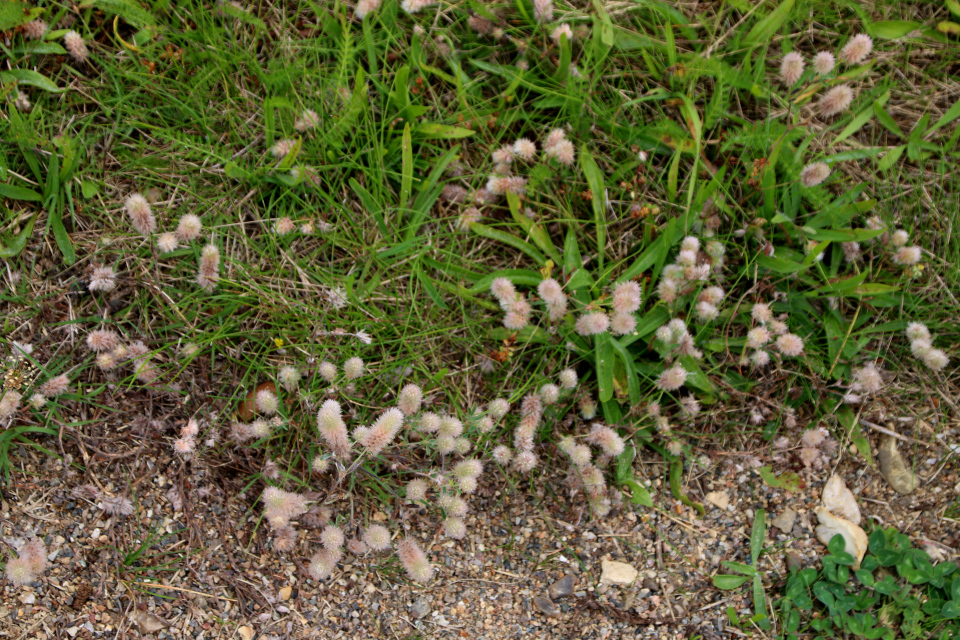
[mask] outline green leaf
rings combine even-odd
[[[783,472],[780,476],[775,475],[769,466],[764,466],[757,469],[758,473],[766,484],[773,488],[778,488],[793,492],[799,491],[802,487],[802,482],[800,478],[796,473],[788,471]]]
[[[22,84],[34,86],[50,92],[60,92],[63,90],[47,77],[37,72],[26,69],[11,69],[7,71],[0,72],[0,81],[5,83],[16,82]]]
[[[383,237],[387,237],[388,232],[381,206],[376,198],[371,194],[354,178],[350,178],[349,183],[351,187],[357,195],[362,205],[375,219],[378,229]]]
[[[546,262],[546,257],[542,254],[532,245],[524,241],[513,234],[496,229],[481,223],[473,223],[470,227],[471,231],[489,239],[497,241],[520,250],[524,252],[542,267]]]
[[[907,147],[907,145],[901,145],[890,149],[877,164],[877,169],[880,171],[885,171],[891,168],[900,158]]]
[[[879,122],[889,131],[895,135],[902,138],[904,134],[896,122],[883,107],[880,103],[874,103],[874,112]]]
[[[882,21],[865,24],[867,32],[873,37],[881,39],[895,39],[900,38],[917,29],[921,29],[924,25],[918,22],[899,20],[892,20],[890,21]]]
[[[874,116],[874,105],[860,112],[833,140],[831,146],[835,145],[856,133],[861,128]],[[887,91],[876,100],[875,105],[883,106],[890,98],[890,91]]]
[[[947,110],[927,132],[927,134],[931,133],[948,124],[959,117],[960,117],[960,100],[958,100],[951,108]]]
[[[632,478],[632,466],[636,453],[636,449],[632,446],[627,446],[621,454],[617,458],[615,473],[616,484],[623,484],[628,480]]]
[[[31,201],[40,202],[44,198],[38,193],[30,189],[6,184],[0,184],[0,197],[24,201]]]
[[[61,55],[66,55],[67,51],[59,44],[54,42],[35,41],[31,41],[13,49],[14,55],[18,56],[25,55],[44,55],[48,54]]]
[[[722,574],[720,575],[715,575],[712,580],[716,588],[723,590],[732,590],[738,588],[748,581],[750,577],[746,576],[726,575]]]
[[[755,567],[750,565],[734,561],[722,561],[722,564],[726,567],[746,576],[752,577],[758,573]]]
[[[608,401],[613,397],[614,391],[614,376],[615,354],[613,345],[611,343],[612,338],[606,333],[596,336],[595,357],[598,384],[599,388],[599,401],[604,402]]]
[[[401,184],[398,208],[405,209],[408,205],[412,189],[413,169],[413,161],[411,132],[409,122],[404,124],[401,142],[401,153],[402,161]]]
[[[7,31],[15,28],[32,20],[35,16],[36,9],[32,9],[28,3],[20,0],[4,0],[0,5],[0,31]]]
[[[81,183],[81,193],[84,199],[88,199],[92,198],[99,193],[99,187],[96,182],[89,180],[83,180]]]
[[[941,615],[947,619],[953,619],[960,618],[960,602],[954,601],[948,601],[942,606]]]
[[[425,139],[458,139],[468,137],[474,135],[475,131],[466,128],[429,122],[418,124],[414,132],[418,137]]]
[[[633,504],[653,508],[654,505],[648,489],[634,480],[630,479],[620,484],[622,484],[630,488],[632,494],[630,500]]]
[[[960,1],[956,0],[945,0],[945,4],[949,11],[954,15],[960,18]]]
[[[857,449],[869,465],[873,466],[873,462],[870,444],[860,428],[859,422],[853,412],[849,405],[843,405],[838,409],[837,414],[838,422],[851,439]]]
[[[533,240],[538,247],[558,265],[563,261],[549,234],[542,225],[536,223],[521,212],[520,204],[521,205],[519,196],[509,191],[506,195],[511,213],[514,220]]]
[[[751,535],[751,556],[755,566],[761,552],[766,531],[765,514],[765,509],[758,509],[755,515]]]
[[[5,243],[0,240],[0,258],[9,258],[16,257],[23,249],[33,230],[36,219],[36,213],[29,220],[25,227],[21,231],[11,243]]]
[[[701,517],[705,517],[706,511],[702,504],[693,502],[682,490],[683,461],[681,457],[674,457],[670,460],[669,477],[671,490],[671,494],[683,504],[697,511]]]
[[[768,42],[782,26],[788,17],[790,12],[795,4],[795,0],[785,0],[766,16],[755,24],[743,39],[742,44],[746,46],[756,46]]]
[[[597,237],[597,250],[598,272],[603,272],[604,267],[606,224],[605,218],[606,202],[606,189],[604,185],[604,176],[585,143],[580,152],[580,164],[591,190],[592,198],[592,205],[594,214],[595,230]]]

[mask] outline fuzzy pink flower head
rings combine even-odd
[[[303,133],[317,127],[321,120],[315,111],[307,109],[303,111],[299,118],[296,119],[294,127],[297,131]],[[362,19],[367,12],[375,10],[380,5],[380,0],[359,0],[356,10],[357,16]],[[361,16],[361,5],[368,9]]]
[[[190,242],[196,239],[200,236],[203,227],[201,219],[196,214],[185,214],[180,219],[175,233],[178,240],[182,242]]]
[[[420,409],[423,397],[423,391],[417,384],[407,384],[401,390],[398,396],[398,408],[402,411],[404,415],[409,416],[417,413]]]
[[[134,511],[134,507],[131,501],[127,498],[120,496],[103,496],[100,501],[99,506],[101,510],[108,514],[122,516],[131,515]]]
[[[417,582],[426,583],[432,579],[434,572],[429,560],[419,546],[416,541],[411,538],[406,538],[396,544],[396,551],[402,565],[411,579]]]
[[[627,335],[633,333],[636,328],[637,322],[633,313],[626,312],[624,313],[615,313],[611,320],[610,328],[613,333],[617,335]]]
[[[575,329],[578,334],[582,336],[589,336],[603,333],[608,330],[610,323],[608,316],[602,312],[592,312],[581,315],[577,320],[575,324]]]
[[[157,236],[157,247],[161,253],[168,253],[177,249],[179,245],[175,232],[165,232]]]
[[[828,118],[840,113],[848,109],[853,99],[853,90],[847,85],[838,85],[827,92],[820,100],[818,104],[820,112],[823,117]]]
[[[761,368],[767,365],[770,361],[770,357],[768,352],[761,350],[756,350],[750,357],[750,362],[756,367]]]
[[[555,42],[559,44],[561,40],[561,37],[565,35],[568,43],[572,43],[574,36],[573,32],[569,24],[563,23],[556,27],[551,33],[551,37]]]
[[[751,314],[752,318],[757,322],[762,323],[770,322],[773,318],[773,314],[768,304],[762,303],[755,303],[752,309]]]
[[[597,402],[589,395],[581,398],[578,402],[578,407],[581,418],[585,420],[591,420],[596,416],[597,408]]]
[[[487,410],[489,415],[494,419],[498,421],[504,417],[510,408],[510,404],[506,399],[498,398],[489,403]]]
[[[38,392],[47,397],[56,397],[66,392],[69,388],[69,379],[66,374],[62,374],[48,380],[39,387]]]
[[[23,586],[31,583],[36,579],[37,575],[28,559],[24,557],[10,558],[6,564],[6,576],[13,586]]]
[[[114,289],[116,285],[115,280],[115,276],[113,268],[109,266],[94,267],[90,280],[89,287],[89,291],[110,291]]]
[[[425,501],[429,486],[425,480],[417,478],[407,483],[406,488],[406,499],[418,502]]]
[[[267,389],[262,389],[255,394],[255,403],[258,411],[267,415],[272,415],[276,413],[279,407],[279,401],[275,393]]]
[[[825,75],[831,72],[835,65],[835,59],[832,53],[824,51],[820,51],[815,57],[812,65],[816,73],[821,76]]]
[[[41,538],[36,537],[23,544],[17,551],[19,557],[25,558],[33,572],[37,575],[41,575],[48,567],[47,548]]]
[[[493,152],[491,155],[493,162],[497,164],[509,164],[513,161],[514,157],[512,149],[510,146],[502,146]]]
[[[86,341],[88,348],[96,352],[111,351],[119,345],[119,337],[114,331],[105,329],[91,331],[87,336]]]
[[[324,580],[330,577],[336,569],[337,565],[342,557],[342,552],[339,548],[334,550],[326,549],[321,550],[311,558],[308,568],[308,572],[312,578],[318,581]]]
[[[830,176],[830,168],[825,162],[817,162],[815,163],[807,164],[802,170],[800,174],[800,180],[802,185],[806,187],[813,187],[821,184]]]
[[[193,437],[182,437],[174,441],[174,450],[179,454],[184,455],[188,455],[194,451],[197,443]]]
[[[931,341],[931,335],[929,329],[924,324],[917,322],[909,322],[905,332],[910,341],[922,340]]]
[[[417,425],[419,430],[428,433],[432,433],[437,432],[440,428],[442,421],[441,417],[435,413],[431,412],[424,412],[419,418]]]
[[[48,24],[44,21],[40,19],[34,19],[22,25],[23,34],[26,39],[33,40],[39,40],[44,36],[48,28]]]
[[[552,0],[534,0],[533,3],[535,21],[543,23],[550,22],[553,20],[553,4]]]
[[[586,441],[601,448],[607,455],[615,457],[620,455],[624,451],[625,445],[623,440],[612,428],[597,424],[593,424],[589,435],[587,436]]]
[[[75,31],[69,30],[63,37],[64,47],[75,61],[80,62],[84,62],[88,56],[88,49],[81,35]]]
[[[753,349],[757,349],[767,344],[771,338],[770,332],[766,328],[761,326],[750,330],[747,334],[747,347]]]
[[[561,300],[565,300],[565,295],[559,282],[552,278],[548,278],[541,281],[538,286],[538,293],[543,300],[548,304],[553,304]]]
[[[338,527],[334,525],[329,525],[321,532],[320,537],[321,543],[325,548],[330,550],[339,548],[343,546],[345,542],[345,536],[342,530]]]
[[[500,465],[505,467],[512,461],[512,451],[506,445],[499,445],[493,450],[492,455],[493,459]]]
[[[554,146],[562,141],[566,139],[565,131],[559,127],[550,131],[543,144],[544,150]]]
[[[642,291],[640,285],[636,282],[631,280],[616,284],[613,291],[612,302],[614,310],[618,313],[631,313],[638,310],[642,301]]]
[[[898,264],[904,266],[911,266],[919,263],[922,257],[922,249],[918,246],[906,246],[899,249],[893,256],[893,261]]]
[[[902,229],[894,232],[890,237],[890,241],[891,245],[898,248],[905,246],[909,239],[909,233]]]
[[[210,292],[215,288],[219,279],[219,273],[220,251],[214,244],[208,244],[202,249],[201,254],[197,278],[198,285]]]
[[[544,405],[551,405],[556,403],[559,399],[560,392],[559,387],[551,383],[547,383],[540,386],[539,393]]]
[[[536,454],[528,450],[523,450],[518,452],[517,452],[513,460],[513,466],[518,472],[526,474],[530,473],[537,465],[539,460]]]
[[[466,536],[467,530],[464,520],[460,518],[451,517],[444,520],[443,524],[444,532],[450,538],[458,540],[462,539]]]
[[[344,362],[344,371],[345,375],[348,380],[354,380],[362,376],[364,372],[364,364],[361,358],[357,357],[353,357]]]
[[[353,554],[358,556],[367,553],[369,549],[368,545],[359,539],[353,538],[348,541],[346,546],[348,551]]]
[[[712,286],[704,289],[698,297],[699,301],[708,303],[715,306],[719,306],[724,299],[725,295],[724,290],[720,287],[716,286]]]
[[[696,309],[696,317],[702,322],[709,322],[717,318],[719,312],[716,306],[706,301],[697,302]]]
[[[688,372],[683,367],[680,363],[677,363],[663,372],[658,380],[657,385],[658,388],[665,391],[675,391],[684,385],[688,376]]]
[[[516,299],[516,290],[512,282],[507,277],[497,277],[491,284],[491,292],[501,303],[501,305],[510,304]]]
[[[883,379],[880,371],[876,366],[876,364],[871,362],[861,368],[854,370],[853,375],[858,390],[870,394],[877,393],[881,388],[883,384]]]
[[[448,436],[454,438],[459,437],[463,432],[463,424],[461,420],[453,416],[446,415],[441,418],[437,433],[442,436]]]
[[[549,158],[553,158],[563,165],[570,166],[574,163],[575,157],[575,150],[572,142],[566,139],[562,139],[555,144],[544,148],[544,155]]]
[[[558,377],[560,385],[560,387],[566,390],[571,390],[577,387],[578,381],[578,377],[576,371],[570,367],[561,371]]]
[[[505,315],[503,323],[505,328],[515,331],[522,329],[529,323],[528,317],[514,312],[510,312]]]
[[[323,361],[318,367],[318,373],[327,383],[333,383],[337,375],[337,366],[328,361]]]
[[[403,423],[403,413],[398,409],[394,408],[386,410],[357,442],[366,449],[370,456],[376,456],[387,446],[392,442]]]
[[[795,357],[799,356],[803,353],[804,347],[803,341],[798,335],[787,333],[778,337],[776,341],[776,346],[780,353],[788,357]]]
[[[945,352],[940,349],[932,348],[927,350],[921,355],[921,359],[926,366],[936,371],[939,371],[945,368],[949,363],[949,358]]]
[[[0,387],[0,418],[5,418],[11,416],[19,409],[22,398],[22,395],[12,389],[3,390]]]
[[[854,241],[841,243],[841,248],[844,256],[844,260],[849,263],[856,263],[861,257],[861,247],[859,243]]]
[[[304,495],[288,492],[273,486],[267,486],[264,490],[261,497],[264,507],[264,516],[268,519],[278,517],[289,520],[297,517],[307,512],[307,501]]]
[[[389,549],[391,545],[391,535],[388,529],[381,525],[374,524],[366,528],[363,534],[363,540],[373,551],[383,551]]]
[[[281,217],[274,223],[274,231],[277,235],[284,236],[294,232],[297,226],[291,218],[287,217]]]
[[[873,43],[871,38],[865,34],[858,34],[851,39],[842,49],[840,53],[841,58],[847,65],[859,64],[870,54],[873,48]]]
[[[401,7],[407,14],[415,14],[432,5],[437,4],[436,0],[403,0]]]
[[[512,151],[514,155],[528,162],[530,162],[536,159],[537,149],[536,144],[532,141],[526,138],[520,138],[512,145]]]
[[[283,139],[276,142],[270,149],[270,153],[277,159],[282,159],[290,153],[296,147],[296,141],[291,139]]]
[[[283,366],[278,374],[278,380],[288,392],[293,392],[298,386],[301,376],[299,370],[293,366]]]
[[[137,232],[145,236],[150,235],[156,228],[156,221],[151,209],[149,202],[140,193],[133,193],[125,201],[125,208],[132,225]]]
[[[771,320],[767,325],[768,329],[770,330],[773,335],[781,336],[789,332],[789,329],[786,323],[778,320]]]
[[[803,56],[799,53],[795,51],[787,54],[783,57],[780,68],[780,76],[783,82],[788,86],[792,86],[799,80],[803,73],[804,69],[804,63]]]

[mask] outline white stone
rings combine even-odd
[[[725,491],[715,491],[706,493],[705,500],[722,510],[726,510],[729,506],[730,502],[730,495]]]
[[[600,582],[606,584],[631,584],[636,580],[639,574],[638,570],[631,565],[619,562],[607,560],[603,560]]]
[[[845,519],[858,526],[861,521],[861,514],[854,495],[846,485],[839,475],[834,474],[828,480],[823,489],[822,498],[823,505],[834,515]]]

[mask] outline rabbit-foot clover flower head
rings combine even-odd
[[[594,424],[586,440],[590,443],[600,447],[607,455],[615,457],[620,455],[625,450],[625,444],[621,437],[612,428],[601,425]]]
[[[751,311],[751,315],[755,322],[764,323],[770,322],[773,318],[773,314],[768,304],[762,303],[755,303]]]
[[[454,438],[458,438],[463,432],[463,424],[461,420],[453,416],[446,415],[441,418],[437,431],[439,435]]]
[[[470,226],[478,222],[482,219],[481,211],[476,207],[469,207],[461,212],[456,224],[456,229],[459,231],[465,231],[469,230]]]
[[[298,386],[301,376],[300,370],[293,366],[283,366],[278,374],[278,380],[288,392],[294,391]]]
[[[565,302],[566,297],[559,282],[552,278],[547,278],[538,283],[538,295],[548,304],[556,304],[561,302]]]
[[[776,341],[776,345],[781,354],[788,357],[795,357],[799,356],[803,353],[804,345],[803,341],[798,335],[787,333],[778,337]]]
[[[883,379],[880,371],[877,367],[875,363],[871,362],[862,367],[853,371],[853,377],[855,381],[856,390],[864,393],[871,394],[877,393],[881,388],[883,384]]]
[[[550,22],[553,20],[553,4],[552,0],[534,0],[533,5],[535,21],[543,23]]]
[[[688,376],[688,373],[679,362],[664,371],[659,378],[656,385],[659,389],[666,391],[675,391],[685,384]]]
[[[19,409],[22,398],[21,394],[11,389],[4,390],[0,390],[0,419],[8,417],[14,414]]]
[[[294,232],[297,228],[296,223],[290,218],[285,216],[276,220],[274,224],[274,232],[280,236],[284,236]]]
[[[300,117],[296,119],[294,127],[297,131],[302,133],[315,128],[319,125],[319,116],[315,111],[307,109],[303,111]],[[362,19],[367,13],[376,9],[379,5],[380,0],[360,0],[357,5],[356,10],[357,16]],[[360,12],[363,8],[363,13]]]
[[[613,298],[612,304],[614,309],[617,313],[632,313],[638,310],[642,301],[642,290],[639,284],[631,280],[619,283],[615,285],[612,298]]]
[[[138,193],[132,193],[125,201],[125,208],[132,225],[136,231],[142,235],[147,236],[153,233],[156,228],[156,221],[149,203],[145,197]]]
[[[607,315],[602,312],[593,312],[582,314],[577,320],[575,324],[575,329],[578,334],[582,336],[588,336],[600,334],[606,332],[610,325],[610,321]]]
[[[64,47],[75,61],[80,62],[84,62],[88,56],[88,49],[81,35],[73,30],[71,30],[64,34],[63,39]]]
[[[919,263],[922,257],[922,249],[918,246],[907,246],[899,248],[893,257],[893,261],[897,264],[903,266],[911,266]]]
[[[513,465],[516,470],[521,473],[526,474],[530,473],[536,467],[539,462],[538,456],[534,452],[527,450],[518,451],[513,460]]]
[[[500,302],[501,306],[505,308],[511,304],[516,300],[517,294],[516,290],[512,282],[507,277],[497,277],[491,284],[491,292],[494,296]]]
[[[792,86],[799,80],[803,73],[804,69],[804,61],[802,55],[795,51],[787,54],[783,57],[780,68],[780,75],[783,82],[788,86]]]
[[[197,278],[198,285],[210,293],[217,285],[219,278],[220,251],[214,244],[207,244],[201,252],[200,261]]]
[[[753,366],[759,368],[765,367],[770,361],[770,357],[769,353],[763,350],[757,350],[752,353],[750,357],[750,361]]]
[[[270,149],[270,153],[277,159],[282,159],[290,153],[296,147],[296,140],[288,139],[282,139],[274,144]]]
[[[61,374],[48,380],[38,388],[38,392],[49,398],[58,396],[66,392],[69,388],[69,377],[65,374]]]
[[[334,550],[323,548],[312,557],[308,569],[309,574],[312,578],[318,581],[324,580],[330,577],[336,569],[337,565],[342,557],[342,550],[338,548]]]
[[[348,380],[355,380],[362,376],[364,372],[364,364],[361,358],[357,357],[353,357],[344,362],[344,371],[345,375]]]
[[[504,417],[508,412],[510,408],[510,404],[506,399],[498,398],[489,403],[487,410],[489,415],[495,420],[498,421]]]
[[[33,40],[39,40],[44,36],[48,28],[48,24],[44,21],[40,19],[34,19],[22,25],[23,34],[26,39]]]
[[[820,100],[818,105],[821,115],[826,118],[831,117],[844,111],[849,107],[853,99],[853,90],[847,85],[838,85],[827,92]]]
[[[514,156],[513,151],[511,146],[502,146],[493,152],[491,156],[494,163],[508,165],[513,162]]]
[[[96,352],[113,351],[120,343],[119,337],[114,331],[107,329],[93,330],[87,335],[86,342],[89,349]]]
[[[432,5],[437,4],[436,0],[403,0],[401,7],[407,14],[415,14]]]
[[[577,387],[578,381],[578,377],[576,371],[570,367],[561,371],[558,377],[559,379],[560,387],[566,390],[571,390]]]
[[[747,347],[753,349],[757,349],[767,344],[771,338],[770,332],[766,328],[761,326],[750,330],[747,334]]]
[[[268,389],[262,389],[255,394],[255,404],[258,411],[267,415],[272,415],[276,413],[279,407],[279,401],[276,394],[272,391]]]
[[[365,448],[370,456],[376,456],[388,445],[392,442],[403,423],[403,413],[397,408],[386,410],[362,437],[357,438],[359,444]]]
[[[337,374],[337,370],[336,365],[328,361],[323,361],[318,367],[318,373],[326,382],[331,383],[335,381]]]
[[[849,263],[856,263],[862,256],[860,243],[853,241],[841,243],[841,248],[844,256],[844,260]]]
[[[344,458],[350,455],[350,444],[345,423],[342,418],[340,404],[333,400],[326,400],[319,410],[317,416],[318,430],[333,452],[339,457]]]
[[[821,76],[825,75],[831,72],[835,65],[835,58],[832,53],[825,51],[821,51],[816,54],[812,65],[816,73]]]
[[[909,322],[905,332],[909,340],[913,341],[920,340],[931,341],[931,334],[928,328],[924,324],[917,322]]]
[[[896,230],[890,237],[890,243],[893,247],[897,247],[897,248],[905,246],[909,239],[909,234],[907,231],[900,229],[902,230]]]
[[[551,383],[545,383],[540,387],[539,392],[540,397],[544,405],[552,405],[559,401],[560,389],[555,385]]]
[[[21,556],[16,558],[9,558],[6,564],[6,576],[13,586],[22,586],[30,584],[36,580],[37,574],[26,557]]]
[[[334,525],[329,525],[321,532],[320,537],[321,543],[323,547],[329,550],[338,549],[344,545],[345,541],[345,536],[342,530],[338,527]]]
[[[444,534],[453,539],[460,540],[466,536],[467,530],[464,520],[460,518],[451,517],[444,519],[443,524]]]
[[[106,513],[110,515],[126,516],[132,514],[134,510],[132,502],[127,498],[120,496],[102,496],[99,504],[99,508]]]
[[[330,465],[329,459],[321,454],[317,454],[313,459],[311,465],[311,469],[313,473],[322,474],[326,472],[329,469]]]
[[[407,384],[401,390],[398,396],[398,407],[403,414],[407,416],[413,415],[419,411],[423,400],[423,391],[417,384]]]
[[[427,557],[413,538],[406,538],[396,544],[396,551],[401,563],[406,571],[409,577],[416,582],[425,583],[429,582],[433,576],[433,569]],[[405,4],[412,0],[404,0]]]
[[[581,418],[585,420],[591,420],[596,416],[597,408],[597,403],[590,395],[584,396],[578,401],[578,407]]]
[[[202,232],[203,226],[200,217],[194,214],[185,214],[180,219],[175,233],[178,240],[185,243],[190,242],[198,238]]]
[[[841,59],[848,65],[858,64],[864,60],[871,52],[873,48],[873,43],[871,38],[865,34],[858,34],[851,39],[842,49],[840,55]]]
[[[264,505],[264,516],[268,519],[280,518],[289,521],[307,512],[307,501],[304,495],[288,492],[273,486],[267,486],[262,493],[261,499]]]
[[[551,33],[551,37],[556,43],[560,43],[562,36],[565,35],[568,43],[572,43],[574,36],[572,29],[569,24],[563,23],[556,27]]]
[[[619,335],[627,335],[631,333],[635,330],[637,322],[633,313],[625,312],[627,313],[618,313],[614,314],[611,320],[610,328],[613,333]]]
[[[369,548],[375,551],[383,551],[391,548],[391,535],[388,529],[381,525],[374,524],[367,527],[364,531],[362,538]]]
[[[696,306],[696,317],[702,322],[709,322],[714,320],[718,315],[719,311],[716,306],[706,301],[699,301]]]
[[[945,352],[940,349],[930,348],[922,353],[920,357],[923,362],[927,367],[936,371],[939,371],[945,368],[949,363],[949,358]]]
[[[157,248],[162,253],[168,253],[177,249],[179,245],[175,232],[165,232],[158,235],[157,240]]]
[[[506,445],[499,445],[493,450],[492,455],[493,459],[501,466],[506,466],[512,461],[512,451]]]
[[[532,141],[526,138],[520,138],[513,143],[512,150],[513,154],[525,161],[530,162],[534,161],[536,159],[537,149],[536,144]]]
[[[807,164],[802,170],[800,174],[800,180],[802,185],[806,187],[811,187],[819,185],[825,181],[830,176],[830,168],[825,162],[817,162],[815,163]]]
[[[438,432],[443,422],[441,417],[435,413],[431,412],[426,412],[420,416],[417,425],[419,430],[428,433]]]
[[[570,166],[574,163],[575,157],[575,150],[572,142],[564,138],[560,140],[555,144],[550,146],[545,146],[543,152],[546,157],[553,158],[565,166]]]
[[[90,291],[110,291],[114,289],[116,285],[113,267],[107,266],[94,267],[88,287]]]
[[[429,486],[425,480],[417,478],[408,482],[405,488],[406,499],[417,502],[421,502],[425,500]]]

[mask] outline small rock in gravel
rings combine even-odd
[[[793,527],[798,515],[797,512],[789,508],[787,508],[771,521],[771,525],[786,533],[790,532]]]
[[[600,582],[607,584],[629,584],[635,581],[639,573],[637,569],[630,565],[615,561],[603,560]]]
[[[917,476],[907,466],[897,447],[896,439],[888,435],[883,435],[880,441],[878,457],[881,473],[893,489],[899,493],[905,495],[913,492],[918,486]]]
[[[572,595],[574,593],[575,583],[575,576],[568,574],[548,587],[548,593],[550,598],[555,600],[564,597]]]
[[[285,601],[289,600],[292,594],[292,586],[285,586],[279,590],[279,601]]]
[[[537,596],[532,600],[539,611],[540,610],[544,615],[551,616],[556,616],[559,612],[556,606],[551,599],[543,596]]]
[[[652,592],[659,591],[659,583],[654,579],[650,577],[646,577],[642,582],[642,587]]]
[[[726,510],[728,508],[730,501],[730,495],[725,491],[715,491],[706,493],[705,500],[722,510]]]
[[[834,474],[828,480],[824,486],[821,498],[824,506],[834,515],[843,518],[856,525],[861,522],[861,513],[855,497],[839,475]]]
[[[415,601],[412,607],[412,613],[415,618],[419,619],[428,615],[431,609],[429,601],[426,598],[422,597]]]

